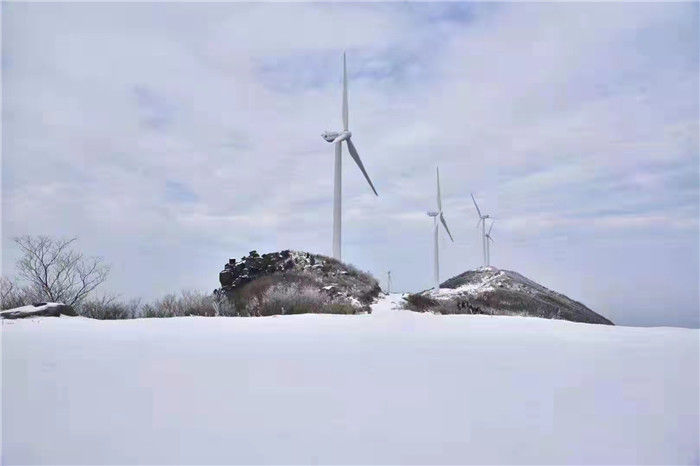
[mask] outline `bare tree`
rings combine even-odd
[[[17,263],[18,275],[27,281],[31,292],[41,300],[63,303],[70,306],[75,306],[83,300],[96,288],[107,279],[110,268],[100,257],[86,257],[81,253],[73,248],[77,238],[65,239],[55,239],[45,236],[36,236],[25,235],[14,239],[23,253]]]
[[[4,277],[0,277],[0,308],[4,310],[21,306],[25,304],[24,301],[23,291],[14,280]]]

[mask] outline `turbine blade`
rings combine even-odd
[[[348,121],[348,98],[347,83],[346,60],[346,56],[344,51],[343,56],[343,97],[342,108],[343,130],[348,131],[349,122]]]
[[[489,236],[488,235],[488,240],[490,240],[490,241],[495,243],[495,241]]]
[[[470,193],[472,199],[477,211],[480,218],[482,217],[481,211],[480,210],[473,195],[473,194]]]
[[[437,188],[437,200],[438,212],[442,212],[441,194],[440,185],[439,173],[439,169],[436,165]]]
[[[495,219],[494,221],[493,219],[488,230],[487,235],[490,235],[491,231],[493,227],[494,222],[495,224]]]
[[[346,140],[350,154],[362,172],[369,184],[374,193],[378,196],[378,194],[364,167],[362,162],[356,149],[350,138],[346,139]]]
[[[444,217],[442,213],[440,213],[440,218],[441,222],[443,225],[451,240],[454,242],[454,240],[448,227]]]

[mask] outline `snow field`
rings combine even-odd
[[[254,318],[186,318],[103,321],[65,317],[2,321],[3,405],[2,464],[291,463],[607,463],[698,463],[700,333],[697,329],[613,327],[531,318],[420,314],[393,309],[400,296],[393,295],[377,303],[371,316],[303,315]]]

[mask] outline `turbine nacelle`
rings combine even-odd
[[[334,141],[340,134],[339,132],[335,131],[326,131],[321,134],[321,135],[323,139],[330,143]]]
[[[335,143],[341,142],[345,140],[349,140],[352,135],[353,134],[349,131],[346,130],[341,132],[333,132],[329,131],[322,133],[322,137],[328,142]]]
[[[437,217],[439,214],[439,212],[435,211],[428,211],[427,214],[428,216],[433,217]]]
[[[483,215],[481,216],[480,216],[476,226],[478,228],[481,223],[484,223],[484,226],[487,219],[491,218],[491,216],[489,215]]]

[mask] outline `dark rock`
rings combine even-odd
[[[219,280],[222,286],[227,287],[225,286],[230,286],[233,282],[234,277],[233,273],[230,269],[226,269],[222,271],[221,271],[219,275]]]
[[[34,304],[17,308],[7,310],[0,312],[0,316],[4,319],[13,319],[33,317],[58,317],[61,315],[75,316],[77,314],[73,308],[61,303],[34,303]]]

